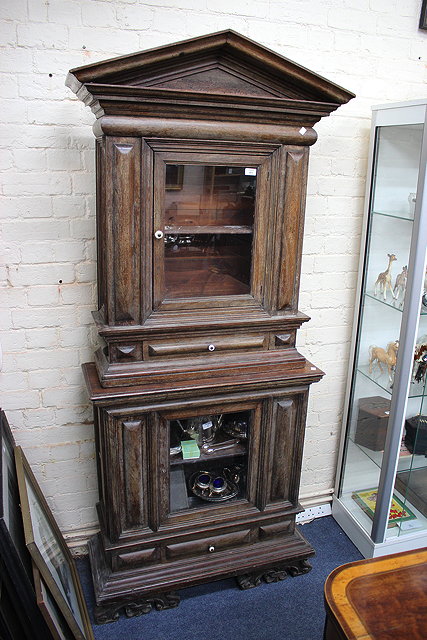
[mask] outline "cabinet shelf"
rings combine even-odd
[[[183,225],[165,226],[165,233],[171,235],[189,235],[212,234],[253,234],[253,227],[246,225]]]
[[[393,390],[389,384],[388,375],[385,371],[379,376],[374,376],[374,374],[370,374],[368,370],[368,366],[359,366],[356,371],[366,378],[379,387],[389,395],[391,396]],[[411,398],[422,398],[427,395],[426,383],[415,383],[411,382],[408,397]]]
[[[414,218],[410,216],[410,214],[399,213],[395,213],[376,211],[372,211],[372,215],[377,216],[383,216],[388,218],[392,218],[412,222],[414,222]]]
[[[400,302],[394,299],[391,300],[393,301],[385,300],[379,295],[375,296],[373,292],[365,292],[365,297],[373,300],[380,304],[384,305],[397,311],[401,313],[403,312],[403,300]],[[420,316],[427,316],[427,309],[422,305],[420,312]]]
[[[398,464],[397,471],[398,473],[414,469],[427,469],[427,458],[423,455],[418,455],[407,453],[400,453],[398,460]],[[380,470],[382,464],[384,451],[381,450],[375,451],[356,443],[353,438],[349,438],[354,446],[355,446],[376,464]]]
[[[240,444],[237,444],[227,449],[220,450],[209,453],[205,453],[201,449],[201,454],[199,458],[182,459],[182,453],[170,457],[170,466],[183,465],[183,466],[192,465],[202,462],[209,462],[213,460],[220,460],[232,457],[242,457],[247,454],[247,450],[245,446]]]
[[[384,305],[397,311],[402,312],[403,308],[403,302],[401,303],[393,298],[390,302],[388,299],[386,300],[379,296],[375,296],[373,292],[365,292],[364,296],[372,300],[373,300],[382,305]],[[402,306],[397,306],[401,304],[402,304]]]

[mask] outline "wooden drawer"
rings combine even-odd
[[[169,559],[176,559],[196,555],[214,553],[232,547],[245,544],[250,542],[250,530],[244,530],[216,536],[200,539],[190,541],[166,546],[166,557]]]
[[[292,532],[294,527],[294,519],[289,519],[278,523],[262,525],[259,530],[259,535],[260,539],[272,538],[279,537]]]
[[[214,355],[224,352],[231,352],[264,350],[268,348],[268,336],[264,334],[245,334],[234,336],[227,336],[215,334],[196,338],[178,338],[174,340],[170,340],[146,341],[144,345],[144,356],[149,359],[168,358],[191,356]]]
[[[138,551],[120,554],[115,557],[113,562],[115,570],[140,567],[145,565],[154,563],[158,561],[160,556],[159,550],[155,548],[151,548]]]

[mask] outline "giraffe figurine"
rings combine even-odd
[[[392,263],[397,260],[395,254],[388,254],[389,261],[387,269],[379,274],[375,283],[374,290],[374,294],[376,297],[378,288],[379,288],[380,295],[382,293],[385,301],[387,297],[387,288],[391,291],[392,296],[395,300],[396,296],[393,290],[391,279],[391,271]]]
[[[395,299],[398,300],[402,293],[402,299],[401,306],[403,306],[403,301],[405,294],[407,282],[407,277],[408,271],[407,266],[403,266],[401,273],[397,275],[394,288]]]

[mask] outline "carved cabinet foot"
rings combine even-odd
[[[244,574],[236,577],[238,585],[242,590],[253,588],[259,586],[262,581],[269,583],[278,582],[286,579],[289,575],[293,577],[307,573],[311,570],[311,566],[307,559],[294,561],[291,565],[287,565],[280,567],[275,567],[270,569],[248,574]]]
[[[274,568],[264,573],[263,578],[266,583],[270,583],[282,581],[288,577],[286,570]]]
[[[273,568],[271,569],[262,571],[250,574],[246,574],[236,577],[237,582],[239,587],[244,590],[256,587],[260,585],[263,580],[267,583],[277,582],[283,580],[287,578],[287,574],[285,569],[279,568]]]
[[[159,611],[176,607],[180,604],[180,596],[174,592],[167,593],[160,594],[133,602],[125,602],[96,606],[94,610],[94,616],[96,624],[104,624],[113,622],[118,620],[121,608],[127,617],[134,617],[149,613],[153,608]]]
[[[151,601],[155,609],[159,611],[174,608],[178,606],[180,602],[180,596],[175,592],[171,592],[163,594],[153,597]]]
[[[101,605],[99,606],[95,606],[94,611],[94,615],[95,623],[99,625],[114,622],[119,619],[119,612],[122,606],[123,605]]]
[[[262,580],[262,574],[245,574],[238,576],[236,576],[236,580],[240,589],[244,590],[256,587],[260,585]]]
[[[312,568],[311,565],[307,559],[303,559],[296,562],[291,565],[287,568],[288,573],[293,577],[305,574],[311,571]]]
[[[129,603],[125,605],[124,610],[125,615],[129,618],[138,616],[149,613],[152,609],[151,602],[147,601],[141,601],[134,603]]]

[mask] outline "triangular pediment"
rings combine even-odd
[[[206,95],[238,97],[253,99],[278,99],[309,102],[327,106],[328,112],[352,98],[353,94],[290,60],[231,30],[213,34],[89,65],[71,70],[67,79],[67,85],[95,110],[102,110],[100,96],[105,104],[107,93],[111,102],[116,86],[118,95],[141,102],[144,98],[143,89],[164,93],[165,98],[173,93],[175,97],[180,93],[188,99],[191,94],[202,96]]]
[[[154,81],[146,80],[143,82],[136,83],[136,86],[145,86],[182,91],[190,91],[218,93],[222,93],[230,95],[246,95],[264,97],[273,96],[280,97],[284,97],[284,94],[266,87],[261,82],[257,82],[253,79],[246,78],[239,74],[234,73],[229,70],[218,67],[215,67],[196,71],[189,73],[180,73]]]

